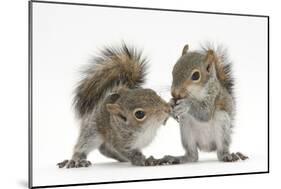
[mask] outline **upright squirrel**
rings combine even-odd
[[[93,150],[98,148],[101,153],[106,156],[122,162],[128,161],[135,165],[141,166],[156,165],[157,161],[152,157],[146,158],[140,150],[149,144],[153,139],[159,126],[167,120],[171,111],[171,106],[160,97],[153,90],[141,88],[146,74],[146,68],[147,60],[134,48],[128,48],[124,43],[121,48],[105,48],[102,52],[100,57],[95,58],[93,63],[88,66],[84,73],[85,77],[79,83],[75,94],[74,103],[77,115],[81,122],[80,132],[78,140],[74,148],[72,159],[58,163],[59,168],[89,167],[92,163],[87,160],[87,155]],[[169,162],[160,161],[163,163],[169,164]]]
[[[213,151],[217,151],[217,156],[219,161],[230,162],[240,160],[244,160],[248,158],[241,153],[230,153],[229,148],[231,140],[231,135],[235,111],[235,101],[233,91],[233,87],[234,83],[231,71],[231,65],[227,58],[226,50],[220,49],[215,50],[209,46],[198,51],[188,51],[189,47],[185,45],[181,56],[175,65],[172,72],[173,78],[171,93],[173,97],[171,101],[173,108],[173,116],[178,120],[180,124],[182,143],[186,152],[184,156],[180,157],[180,162],[193,162],[198,161],[198,149],[209,152]],[[168,159],[173,157],[166,156]]]

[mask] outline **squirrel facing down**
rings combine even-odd
[[[87,167],[91,165],[91,162],[87,160],[87,156],[92,150],[97,149],[104,155],[119,161],[124,162],[128,161],[135,165],[141,166],[156,165],[156,161],[153,157],[147,158],[141,153],[141,149],[149,144],[153,139],[159,126],[167,121],[172,107],[167,103],[152,90],[141,88],[146,74],[146,59],[142,58],[142,55],[133,48],[128,48],[124,43],[121,48],[105,48],[100,57],[96,58],[92,64],[85,70],[85,76],[81,81],[76,89],[74,103],[77,115],[81,121],[80,134],[77,142],[74,148],[74,152],[71,160],[66,160],[57,164],[60,168],[65,167],[69,168],[80,167]]]
[[[249,158],[240,153],[230,153],[229,148],[231,141],[231,135],[235,111],[235,103],[233,91],[233,80],[231,72],[231,65],[228,61],[226,52],[221,49],[215,50],[212,48],[204,48],[199,51],[188,51],[188,44],[183,48],[182,55],[174,66],[172,74],[173,78],[171,92],[173,97],[171,101],[173,107],[172,116],[177,119],[180,124],[182,143],[186,152],[184,156],[180,157],[180,162],[193,162],[198,161],[198,149],[209,152],[213,151],[217,151],[217,156],[219,161],[230,162],[239,160],[243,160]],[[172,156],[166,156],[167,159],[172,159]]]

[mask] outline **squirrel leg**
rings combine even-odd
[[[100,153],[107,157],[112,158],[120,162],[127,162],[128,160],[123,157],[116,151],[110,147],[105,143],[104,143],[99,147],[99,151],[102,152]]]
[[[221,111],[215,113],[215,120],[217,120],[219,121],[216,121],[215,130],[217,138],[216,141],[217,152],[217,156],[219,161],[228,162],[235,162],[239,160],[239,159],[244,160],[248,158],[248,157],[239,152],[235,153],[230,153],[229,148],[231,141],[231,120],[227,112]]]
[[[122,156],[126,158],[130,161],[132,165],[141,166],[152,166],[150,165],[150,161],[149,157],[147,160],[146,158],[140,151],[135,149],[136,150],[128,150],[122,149],[118,149],[118,151]]]
[[[180,162],[182,163],[193,162],[197,162],[199,158],[198,157],[198,151],[197,146],[193,146],[185,149],[186,151],[185,155],[181,157],[180,158]]]
[[[185,150],[185,155],[181,157],[179,157],[180,159],[180,163],[193,162],[197,162],[198,160],[198,150],[197,146],[196,139],[194,136],[191,125],[192,125],[192,121],[191,123],[188,117],[183,117],[181,124],[180,131],[181,129],[181,138],[182,144]]]
[[[249,158],[240,152],[232,153],[231,154],[226,146],[225,145],[225,149],[223,150],[221,150],[221,149],[217,151],[217,154],[219,161],[228,162],[235,162],[239,160],[239,159],[241,160],[245,160]]]
[[[62,167],[71,168],[87,167],[91,165],[91,162],[87,160],[87,156],[89,152],[97,148],[101,145],[103,141],[101,136],[95,132],[90,131],[85,128],[81,132],[77,142],[74,148],[74,152],[72,156],[71,160],[65,160],[57,164],[59,168],[64,168]]]
[[[230,132],[231,125],[231,121],[229,116],[226,112],[222,111],[219,111],[215,113],[214,117],[215,123],[214,127],[216,135],[216,142],[215,140],[217,151],[217,156],[219,161],[228,162],[238,161],[236,160],[240,159],[235,156],[231,156],[233,155],[229,152],[229,148],[231,141],[231,135],[230,137],[231,131]]]
[[[236,160],[240,159],[235,156],[232,156],[232,154],[230,154],[229,149],[229,144],[225,139],[224,141],[220,141],[222,142],[222,146],[218,147],[218,146],[217,144],[218,149],[217,147],[217,156],[219,161],[228,162],[238,161]]]

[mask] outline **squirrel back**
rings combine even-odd
[[[80,117],[92,111],[97,105],[101,101],[105,98],[106,94],[112,92],[117,88],[129,88],[127,89],[139,88],[144,82],[145,77],[146,73],[146,66],[147,60],[144,58],[142,58],[142,54],[134,48],[128,48],[126,44],[123,43],[121,47],[118,48],[108,47],[101,51],[101,55],[95,58],[91,64],[85,69],[84,74],[84,78],[79,82],[77,87],[75,91],[74,104],[77,114]]]

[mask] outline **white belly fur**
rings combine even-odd
[[[150,125],[144,126],[144,129],[140,132],[137,135],[135,140],[132,145],[132,148],[135,149],[141,149],[149,145],[155,137],[160,124],[152,124]]]
[[[219,144],[220,145],[221,145],[223,134],[226,128],[222,128],[225,127],[229,127],[230,130],[230,126],[226,124],[225,120],[228,119],[229,121],[229,117],[227,113],[223,111],[218,111],[217,113],[216,111],[214,118],[207,122],[203,122],[199,121],[192,116],[188,114],[183,115],[180,119],[181,125],[182,134],[186,137],[188,137],[184,140],[189,142],[187,143],[192,143],[196,144],[199,149],[203,151],[207,151],[207,152],[216,150]]]

